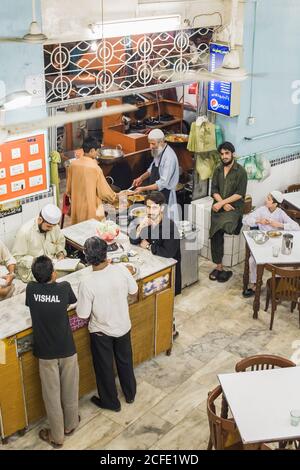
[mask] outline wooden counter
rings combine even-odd
[[[38,360],[32,355],[32,329],[28,328],[20,332],[1,340],[5,347],[5,357],[0,366],[0,430],[3,443],[7,442],[7,437],[18,431],[21,433],[25,431],[29,424],[36,421],[45,415],[41,392],[41,388],[38,370]],[[163,352],[170,354],[172,347],[172,335],[174,292],[174,260],[167,260],[169,265],[150,275],[138,280],[139,289],[137,301],[130,305],[130,316],[132,324],[131,334],[134,366],[154,357]],[[87,326],[82,326],[79,321],[78,328],[73,333],[78,355],[80,374],[80,397],[96,389],[95,379],[91,356]],[[72,328],[76,328],[74,322],[78,323],[75,311],[69,311]],[[9,299],[0,303],[8,302],[13,299]]]

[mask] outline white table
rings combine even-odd
[[[65,237],[72,246],[82,251],[85,241],[89,238],[97,235],[96,229],[99,227],[99,222],[95,219],[89,219],[89,220],[70,226],[66,228],[62,229],[62,234],[63,233]],[[119,243],[128,243],[128,237],[123,233],[121,231],[115,241]],[[113,252],[110,254],[116,254],[119,252],[117,251]],[[122,248],[118,251],[122,252],[123,250]]]
[[[293,206],[297,209],[300,210],[300,191],[296,191],[298,192],[293,192],[284,194],[284,200]]]
[[[300,231],[291,232],[286,232],[282,231],[282,233],[291,233],[294,237],[294,242],[292,252],[290,255],[283,255],[280,250],[279,257],[274,257],[272,254],[272,246],[279,246],[281,249],[282,240],[282,236],[275,238],[270,238],[264,245],[258,245],[249,235],[250,231],[244,231],[243,234],[246,241],[246,251],[244,275],[244,283],[243,290],[247,289],[249,280],[249,258],[251,253],[257,265],[257,278],[255,294],[253,305],[253,318],[257,319],[260,306],[260,297],[263,273],[265,264],[270,264],[286,266],[291,265],[300,265]]]
[[[224,374],[217,375],[231,411],[240,433],[242,439],[245,444],[286,440],[300,439],[300,424],[294,427],[290,423],[290,411],[294,409],[300,409],[300,367],[290,367],[270,370]]]

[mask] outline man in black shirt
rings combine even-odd
[[[181,294],[181,262],[180,239],[179,233],[176,224],[164,214],[165,204],[165,197],[161,192],[153,191],[146,197],[145,202],[147,209],[147,215],[137,228],[133,227],[129,229],[130,242],[133,244],[139,244],[143,249],[148,249],[155,255],[167,258],[174,258],[177,262],[175,270],[175,295]],[[179,335],[175,328],[175,324],[173,324],[173,337],[174,339]]]
[[[32,268],[32,273],[37,282],[29,282],[26,291],[26,304],[29,308],[32,322],[34,344],[33,353],[39,360],[39,370],[42,387],[42,393],[48,419],[51,429],[42,429],[39,433],[39,437],[56,448],[63,446],[64,435],[70,435],[79,424],[78,403],[79,373],[76,350],[67,312],[68,305],[74,304],[77,300],[69,282],[56,283],[56,276],[51,259],[46,256],[40,256],[33,261]]]

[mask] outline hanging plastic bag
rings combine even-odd
[[[267,157],[266,157],[263,155],[257,155],[256,158],[256,164],[259,169],[261,173],[261,177],[260,180],[262,181],[269,177],[271,173],[271,164]]]
[[[244,162],[242,163],[247,173],[248,179],[249,180],[261,179],[258,176],[261,176],[261,172],[257,168],[255,155],[250,155],[244,159]],[[259,175],[258,174],[259,171]]]

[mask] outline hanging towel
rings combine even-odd
[[[202,180],[206,180],[207,179],[212,178],[214,171],[216,167],[220,162],[219,156],[217,151],[215,150],[214,150],[210,152],[203,152],[199,154],[196,154],[196,169],[200,179]]]

